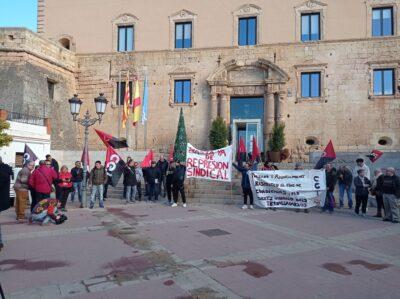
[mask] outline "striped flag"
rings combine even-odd
[[[139,82],[136,78],[135,83],[135,91],[132,108],[133,115],[132,116],[133,122],[133,126],[136,126],[140,119],[140,112],[142,104],[141,101],[139,85]]]
[[[124,101],[122,119],[122,128],[126,128],[126,122],[128,119],[129,115],[130,97],[129,78],[129,72],[128,70],[126,79],[125,90]]]
[[[148,113],[148,86],[147,75],[145,78],[144,85],[143,100],[142,111],[142,115],[141,120],[143,126],[146,121],[147,121]]]

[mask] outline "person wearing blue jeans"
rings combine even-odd
[[[96,161],[95,166],[91,171],[90,173],[89,182],[89,186],[92,186],[91,198],[90,203],[90,208],[93,209],[97,193],[99,196],[99,206],[100,208],[104,208],[103,196],[104,189],[104,185],[107,181],[107,176],[105,168],[102,165],[100,161]]]
[[[341,209],[344,205],[344,195],[347,194],[348,204],[349,209],[352,209],[353,204],[352,197],[352,189],[353,177],[352,173],[348,167],[346,166],[340,166],[339,171],[338,170],[337,175],[339,190],[339,197],[340,207]]]
[[[78,194],[78,198],[80,203],[82,203],[82,187],[83,175],[83,171],[80,160],[75,162],[75,167],[71,169],[71,174],[72,176],[71,181],[73,184],[73,190],[71,194],[71,201],[73,202],[75,198],[75,194]]]

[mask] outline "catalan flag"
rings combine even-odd
[[[140,119],[141,110],[141,106],[142,104],[140,94],[139,82],[136,78],[135,83],[135,91],[132,108],[133,115],[132,116],[133,122],[133,126],[136,126]]]
[[[127,73],[125,88],[124,103],[123,107],[122,122],[122,127],[125,128],[126,128],[126,121],[128,120],[129,114],[130,98],[129,79],[129,70]]]

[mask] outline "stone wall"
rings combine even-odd
[[[59,149],[72,148],[76,147],[75,130],[69,110],[69,105],[67,101],[76,91],[75,69],[76,65],[75,54],[48,40],[26,29],[6,28],[0,28],[0,105],[7,110],[38,117],[46,117],[51,118],[52,128],[52,148]],[[48,87],[48,82],[54,83],[54,94],[51,98]]]
[[[290,79],[286,84],[282,110],[283,120],[286,124],[287,148],[305,153],[323,148],[331,138],[337,151],[367,151],[372,148],[377,148],[394,151],[400,149],[400,98],[396,88],[396,96],[384,98],[371,97],[371,75],[372,65],[382,66],[392,62],[398,72],[397,58],[400,53],[400,38],[393,38],[327,42],[282,44],[258,46],[246,48],[216,48],[199,50],[135,52],[127,54],[97,54],[77,55],[79,62],[79,70],[78,83],[80,96],[90,101],[102,90],[112,102],[104,118],[101,128],[112,134],[124,136],[126,132],[119,127],[119,109],[116,105],[116,82],[122,69],[122,80],[125,81],[126,69],[138,76],[141,82],[147,73],[150,92],[149,116],[146,147],[161,150],[173,143],[177,126],[179,110],[183,108],[189,141],[200,148],[207,148],[208,142],[210,103],[210,87],[206,80],[219,67],[230,60],[235,59],[244,63],[262,58],[276,65],[289,75]],[[299,74],[310,69],[322,71],[323,76],[322,97],[317,100],[303,100],[299,98]],[[171,78],[176,74],[186,74],[193,77],[193,105],[170,105],[172,82]],[[144,149],[144,128],[140,125],[137,130],[138,137],[137,148]],[[393,144],[383,147],[378,145],[378,138],[389,136]],[[311,148],[305,144],[306,137],[314,137],[319,144]],[[135,132],[131,126],[128,135],[130,143],[135,147]],[[91,137],[91,146],[96,147],[95,135]]]

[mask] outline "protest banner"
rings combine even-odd
[[[306,209],[318,205],[323,205],[325,200],[326,192],[326,186],[325,171],[321,170],[281,170],[277,171],[249,171],[249,176],[255,204],[264,208],[287,208]]]
[[[192,145],[188,143],[187,145],[186,166],[186,174],[187,178],[198,178],[219,181],[231,182],[232,162],[232,147],[230,146],[223,148],[215,150],[205,151],[196,149]]]

